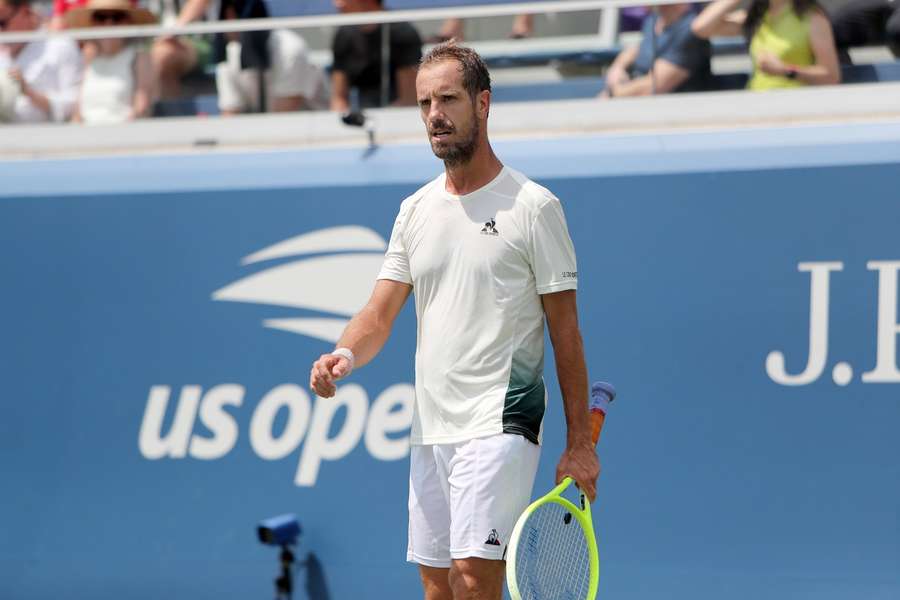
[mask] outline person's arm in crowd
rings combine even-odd
[[[65,22],[64,18],[65,8],[65,3],[61,0],[54,0],[53,4],[52,15],[48,23],[48,28],[52,30],[57,31],[65,29]]]
[[[660,58],[655,61],[652,68],[652,74],[644,75],[617,85],[613,85],[610,89],[610,96],[615,97],[640,96],[669,93],[676,89],[690,77],[690,72],[686,69],[664,59]]]
[[[177,25],[185,25],[191,23],[200,19],[208,8],[209,0],[187,0],[180,12],[177,19]]]
[[[628,82],[630,78],[628,71],[636,59],[639,53],[639,46],[635,45],[621,51],[607,70],[605,76],[605,90],[599,95],[602,97],[608,97],[612,96],[613,88]]]
[[[53,120],[61,122],[70,118],[72,111],[77,103],[80,92],[84,68],[84,62],[78,47],[75,43],[67,43],[61,51],[58,63],[59,70],[57,79],[58,87],[47,95],[50,106],[50,113]]]
[[[47,115],[49,119],[59,122],[66,121],[70,117],[78,98],[82,73],[82,61],[77,46],[73,42],[59,47],[59,54],[55,56],[56,60],[55,66],[58,70],[57,77],[58,87],[54,90],[44,93],[36,89],[27,81],[19,68],[10,69],[10,76],[19,83],[22,94],[26,96],[34,106]]]
[[[699,38],[706,39],[717,36],[735,36],[742,35],[742,28],[746,18],[746,11],[738,9],[742,0],[716,0],[704,8],[693,21],[691,28],[694,34]]]
[[[413,106],[417,105],[415,82],[416,82],[417,67],[413,66],[407,66],[398,68],[395,75],[397,96],[395,100],[392,104],[394,106]]]
[[[810,22],[810,40],[816,63],[808,66],[788,65],[772,54],[764,54],[759,57],[757,62],[759,69],[768,74],[786,77],[792,77],[799,81],[811,85],[829,85],[841,83],[841,72],[830,21],[825,14],[818,10],[814,10],[811,15]]]
[[[556,477],[558,483],[566,475],[571,476],[592,502],[596,495],[596,482],[600,468],[591,434],[588,402],[588,378],[582,339],[578,323],[575,289],[540,295],[556,362],[558,379],[562,393],[567,431],[566,448],[557,466]]]
[[[350,108],[349,100],[350,90],[349,81],[345,72],[337,70],[332,70],[331,79],[331,94],[330,107],[333,112],[346,113]]]
[[[152,88],[153,84],[152,66],[150,60],[149,54],[145,52],[138,52],[135,58],[134,68],[135,78],[135,88],[133,96],[131,119],[135,119],[145,117],[149,114],[153,92]]]
[[[9,70],[9,74],[12,79],[18,83],[22,94],[29,99],[32,104],[44,113],[50,118],[52,118],[52,110],[49,98],[31,86],[25,78],[20,69],[14,67]]]
[[[78,87],[78,91],[75,104],[74,104],[70,118],[70,122],[75,123],[83,123],[83,120],[81,107],[83,94],[84,76],[82,72],[82,77]],[[85,71],[93,58],[91,57],[85,57],[83,64]]]

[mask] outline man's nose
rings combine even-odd
[[[433,99],[429,106],[428,115],[429,119],[432,123],[435,121],[443,121],[445,117],[441,106],[439,102]]]

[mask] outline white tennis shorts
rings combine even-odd
[[[500,434],[452,444],[412,446],[410,467],[408,561],[431,567],[450,567],[452,559],[476,557],[501,561],[516,520],[529,503],[540,455],[540,447],[517,434]]]

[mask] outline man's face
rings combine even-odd
[[[419,68],[416,80],[417,100],[430,144],[435,155],[449,165],[464,164],[470,160],[478,145],[480,130],[480,122],[476,106],[480,100],[473,101],[462,84],[462,75],[456,60],[446,60]]]
[[[29,31],[37,29],[40,24],[31,9],[26,5],[16,6],[4,0],[0,0],[0,32]],[[5,47],[15,55],[27,44],[23,43],[11,43],[9,44],[0,44],[0,47]]]
[[[0,32],[25,31],[29,31],[37,28],[30,10],[27,5],[16,6],[4,0],[0,0]]]

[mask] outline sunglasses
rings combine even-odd
[[[126,23],[129,21],[129,15],[126,11],[106,10],[97,10],[92,13],[91,18],[92,22],[96,24],[102,24],[109,23],[116,25]]]

